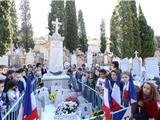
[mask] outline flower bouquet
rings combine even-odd
[[[60,106],[57,107],[55,114],[54,120],[76,120],[77,118],[76,114],[78,113],[76,113],[78,106],[78,104],[76,102],[68,101],[67,102],[63,102]]]
[[[52,102],[55,102],[57,94],[58,93],[54,91],[53,93],[52,91],[49,97]]]
[[[68,101],[77,102],[75,103],[79,106],[80,103],[77,97],[73,96],[68,97],[65,101],[67,102]]]

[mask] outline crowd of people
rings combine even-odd
[[[98,92],[100,97],[103,99],[105,82],[107,81],[109,82],[110,94],[112,94],[112,90],[115,83],[118,78],[120,78],[120,85],[121,101],[121,105],[125,107],[127,107],[131,105],[132,111],[132,118],[136,119],[137,120],[147,120],[150,118],[155,119],[153,120],[158,120],[159,112],[160,111],[158,105],[159,101],[160,101],[158,89],[154,83],[145,80],[141,86],[135,85],[134,86],[135,91],[137,95],[137,102],[136,102],[132,104],[131,103],[130,93],[126,94],[125,93],[126,90],[129,83],[130,75],[129,71],[126,71],[122,72],[117,61],[113,61],[110,70],[106,70],[97,66],[93,66],[89,71],[83,64],[81,68],[76,68],[76,65],[74,65],[69,69],[68,70],[68,75],[70,76],[69,85],[69,89],[73,89],[77,92],[81,92],[83,96],[84,95],[88,93],[85,91],[85,87],[83,84],[87,85]],[[89,92],[90,95],[86,96],[91,99],[91,95]],[[133,82],[135,76],[133,75],[132,74]],[[96,103],[96,106],[98,106],[98,103]]]
[[[125,107],[132,106],[132,117],[136,119],[137,120],[148,120],[149,118],[153,118],[154,120],[158,120],[159,108],[158,109],[159,98],[159,94],[156,87],[153,83],[149,82],[145,82],[140,86],[133,85],[137,94],[137,100],[138,101],[133,104],[130,103],[130,99],[129,94],[125,94],[125,90],[126,90],[129,82],[130,74],[128,71],[122,72],[119,67],[119,65],[117,61],[113,61],[110,70],[106,70],[102,68],[99,66],[92,66],[89,71],[84,63],[81,67],[78,68],[74,65],[68,69],[67,68],[67,73],[70,77],[68,84],[70,89],[75,90],[75,92],[80,92],[84,95],[89,98],[89,103],[90,101],[91,103],[93,94],[91,92],[87,93],[84,84],[88,86],[99,93],[99,95],[96,99],[102,98],[103,100],[105,82],[108,81],[109,83],[110,93],[112,93],[112,90],[116,80],[120,78],[120,86],[121,98],[122,100],[121,105]],[[10,107],[14,105],[19,98],[25,91],[27,80],[29,78],[31,78],[32,82],[32,91],[34,91],[38,88],[40,88],[44,86],[44,85],[41,79],[44,74],[47,73],[47,66],[39,63],[34,66],[30,65],[26,65],[21,68],[7,68],[3,66],[0,66],[0,110],[1,114],[0,115],[3,115],[3,112],[10,108]],[[94,101],[93,105],[94,107],[98,107],[98,103]],[[13,111],[18,109],[18,106],[17,108],[15,107]],[[132,76],[133,78],[133,82],[134,80],[134,76]]]
[[[47,70],[46,66],[39,63],[35,66],[29,65],[25,65],[21,68],[16,68],[14,67],[8,68],[4,66],[0,66],[0,120],[4,114],[4,112],[10,109],[16,102],[19,98],[25,91],[28,78],[30,78],[32,83],[32,91],[35,91],[37,88],[42,87],[43,87],[43,83],[41,79],[41,78],[47,71]],[[18,110],[19,108],[18,104],[17,107],[13,107],[15,108],[11,111],[13,112]],[[11,117],[15,118],[13,116]],[[16,114],[12,114],[14,115]]]

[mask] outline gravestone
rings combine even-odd
[[[104,55],[104,64],[107,65],[108,63],[108,55]]]
[[[155,77],[160,77],[159,63],[160,63],[159,59],[156,57],[148,57],[150,58],[146,58],[145,61],[145,67],[146,79],[153,79]]]
[[[55,25],[55,33],[53,33],[52,37],[51,37],[49,53],[49,70],[54,73],[61,71],[63,71],[63,42],[64,38],[62,37],[61,36],[58,32],[59,26],[61,25],[60,21],[59,23],[57,18],[55,22],[54,20],[52,23],[54,27]]]
[[[8,60],[8,55],[3,55],[5,56],[0,57],[0,65],[8,66],[8,62],[9,58]]]
[[[63,89],[64,88],[68,88],[68,84],[69,76],[67,75],[66,74],[64,70],[63,59],[63,42],[64,38],[62,37],[61,36],[58,32],[59,26],[62,24],[58,22],[58,19],[56,19],[56,21],[51,23],[55,26],[55,34],[54,32],[51,38],[50,44],[49,59],[49,70],[46,75],[45,73],[42,78],[43,82],[44,80],[44,85],[50,89],[51,89],[51,86],[57,84],[57,85],[61,85]]]
[[[25,62],[26,64],[30,64],[33,65],[34,63],[34,54],[31,48],[29,51],[30,52],[26,54],[26,58]]]
[[[135,55],[135,57],[132,61],[132,74],[135,75],[135,79],[138,80],[142,79],[141,78],[142,72],[141,68],[143,67],[141,66],[142,64],[140,60],[137,55],[138,52],[136,50]]]
[[[130,72],[130,63],[128,59],[129,58],[125,58],[121,60],[120,63],[120,67],[122,71],[122,72],[126,71]]]
[[[75,53],[71,55],[71,66],[76,65],[77,67],[77,58]]]
[[[88,50],[87,57],[87,66],[89,69],[90,70],[92,66],[93,62],[93,56],[91,52],[89,51]]]

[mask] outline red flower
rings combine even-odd
[[[76,102],[79,107],[79,103],[80,103],[77,97],[71,96],[67,98],[66,101],[69,101]]]

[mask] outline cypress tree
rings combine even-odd
[[[18,47],[19,39],[19,33],[17,19],[18,19],[16,11],[15,2],[15,0],[13,0],[11,10],[11,14],[10,12],[12,22],[13,34],[12,41],[13,39],[14,48],[17,48]]]
[[[141,40],[141,56],[144,61],[144,58],[153,56],[155,51],[155,45],[154,32],[152,28],[148,25],[144,15],[142,11],[141,6],[139,6],[139,28]]]
[[[64,44],[65,46],[71,53],[79,47],[78,33],[77,29],[78,30],[77,22],[76,11],[75,0],[71,0],[73,1],[66,1],[65,16],[65,37]]]
[[[29,48],[33,48],[32,49],[34,48],[33,33],[32,29],[32,25],[30,21],[31,16],[30,11],[30,9],[29,0],[22,0],[21,3],[20,9],[21,11],[21,18],[22,24],[21,22],[20,37],[21,37],[20,46],[24,47],[27,53],[28,51],[29,53]]]
[[[78,34],[80,45],[80,49],[84,54],[88,49],[88,43],[86,42],[88,42],[86,33],[85,24],[83,16],[83,14],[82,10],[79,10],[78,15]]]
[[[120,42],[120,32],[121,34],[120,29],[118,18],[118,6],[116,6],[113,12],[110,22],[110,51],[113,52],[114,56],[122,57],[121,56],[120,49],[120,45],[119,40]]]
[[[11,46],[13,33],[12,24],[10,13],[12,2],[11,0],[2,0],[4,1],[0,1],[0,17],[1,15],[0,20],[0,31],[1,29],[0,36],[0,56],[2,56],[8,52],[8,51]]]
[[[101,44],[100,42],[101,45],[100,50],[103,54],[105,52],[106,48],[106,43],[105,30],[105,23],[103,18],[100,26],[100,33],[101,31],[100,36]]]
[[[132,25],[133,37],[133,47],[134,51],[139,51],[137,52],[141,53],[141,42],[139,29],[139,25],[137,13],[136,1],[134,0],[133,0],[129,1],[129,2],[131,9],[132,22],[133,26]]]

